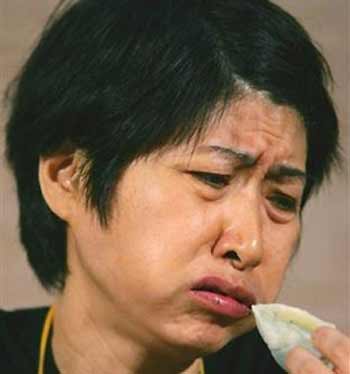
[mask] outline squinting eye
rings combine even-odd
[[[297,200],[294,198],[290,196],[288,196],[284,194],[275,194],[270,197],[269,198],[270,202],[277,208],[280,210],[288,212],[296,212],[298,208]]]
[[[195,171],[190,171],[190,174],[202,182],[216,189],[218,189],[223,188],[229,184],[231,177],[230,175],[212,173]]]

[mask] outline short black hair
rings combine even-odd
[[[57,152],[82,150],[88,161],[86,173],[86,198],[91,208],[96,209],[102,225],[108,225],[111,197],[121,176],[132,161],[162,148],[186,142],[202,133],[216,109],[241,96],[247,86],[252,91],[262,92],[275,103],[289,106],[297,111],[303,120],[307,135],[307,180],[303,200],[304,205],[312,192],[319,187],[339,157],[338,144],[338,120],[326,86],[332,78],[327,63],[304,29],[294,18],[279,7],[267,0],[80,0],[76,1],[63,1],[50,19],[33,51],[10,88],[7,97],[11,105],[6,130],[7,158],[16,178],[20,210],[20,234],[31,265],[42,284],[48,289],[62,289],[67,275],[66,252],[66,224],[51,212],[42,195],[37,177],[39,159]]]

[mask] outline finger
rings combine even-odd
[[[287,369],[289,374],[332,374],[332,372],[316,357],[306,350],[300,347],[294,347],[287,355],[285,365]]]
[[[317,349],[321,352],[323,356],[329,359],[335,366],[338,372],[346,374],[350,374],[350,338],[345,335],[338,330],[334,328],[328,327],[321,327],[314,332],[312,336],[313,343]]]

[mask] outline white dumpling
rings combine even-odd
[[[281,304],[257,304],[252,307],[258,330],[260,334],[270,350],[274,358],[281,367],[285,369],[285,360],[287,352],[296,346],[301,346],[322,360],[328,367],[333,367],[330,363],[322,357],[320,353],[313,345],[311,339],[311,335],[314,330],[321,326],[326,326],[335,327],[335,325],[329,323],[321,320],[307,312],[301,309]]]

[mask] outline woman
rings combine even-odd
[[[115,1],[83,0],[60,5],[12,88],[12,108],[7,126],[7,156],[16,177],[20,207],[21,238],[32,266],[44,287],[58,291],[57,300],[51,308],[1,314],[1,358],[6,372],[79,373],[282,373],[255,331],[250,311],[251,304],[272,302],[276,298],[289,262],[298,245],[303,207],[338,159],[338,130],[336,114],[326,89],[327,64],[302,28],[292,17],[268,1]],[[335,365],[337,374],[348,374],[349,339],[335,329],[319,329],[314,337],[315,345]],[[286,364],[290,373],[331,373],[322,362],[300,348],[289,353]]]

